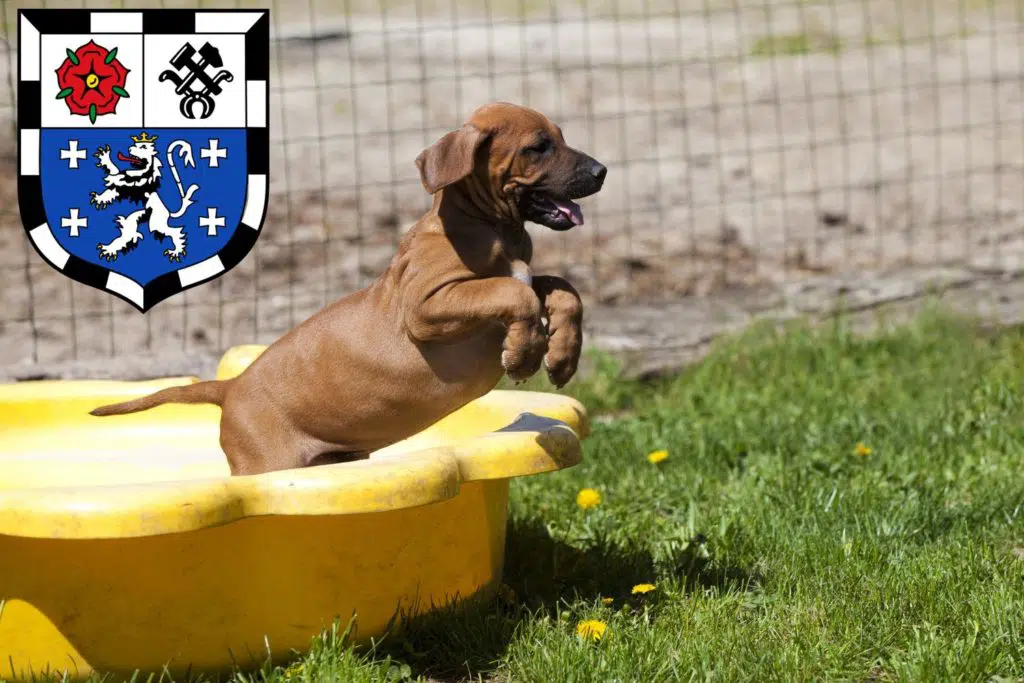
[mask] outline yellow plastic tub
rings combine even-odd
[[[81,677],[93,671],[127,674],[135,670],[210,671],[252,664],[307,649],[313,637],[337,618],[346,624],[353,615],[357,641],[380,635],[397,611],[412,613],[496,588],[503,566],[509,479],[576,465],[587,426],[585,409],[573,399],[545,393],[494,391],[410,439],[377,452],[365,461],[231,478],[217,441],[219,409],[213,406],[165,406],[133,415],[97,419],[87,414],[92,407],[197,379],[183,377],[144,382],[40,381],[0,386],[0,678],[22,679],[47,670]],[[236,375],[262,348],[235,348],[222,358],[219,377]]]

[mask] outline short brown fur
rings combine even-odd
[[[139,399],[94,410],[96,416],[141,411],[167,402],[219,404],[222,408],[220,441],[233,475],[244,475],[357,458],[414,434],[492,389],[504,373],[519,381],[533,375],[543,363],[553,384],[563,386],[576,372],[581,343],[582,304],[576,291],[563,278],[529,275],[532,245],[524,226],[524,207],[561,230],[568,219],[552,210],[544,197],[582,197],[600,190],[605,167],[565,144],[560,129],[536,111],[500,102],[478,109],[465,126],[444,136],[415,159],[425,189],[434,195],[432,208],[405,234],[389,267],[374,283],[329,305],[276,341],[235,379],[167,389]]]

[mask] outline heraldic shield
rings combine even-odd
[[[260,233],[267,205],[269,152],[268,121],[269,19],[268,11],[124,10],[49,9],[19,11],[19,200],[21,217],[31,243],[45,261],[71,279],[113,293],[143,312],[169,297],[226,273],[250,252]]]

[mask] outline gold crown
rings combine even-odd
[[[152,143],[157,140],[157,136],[150,136],[144,131],[138,136],[131,136],[131,139],[136,143]]]

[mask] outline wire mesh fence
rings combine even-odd
[[[1011,0],[489,0],[477,3],[437,0],[328,0],[132,2],[129,7],[268,7],[272,8],[271,197],[263,234],[250,256],[227,275],[159,305],[144,316],[114,297],[70,281],[44,263],[27,243],[17,212],[15,125],[18,7],[112,7],[120,2],[4,1],[0,83],[0,280],[7,304],[0,311],[0,364],[42,363],[153,352],[224,348],[230,344],[270,341],[331,300],[369,283],[387,264],[403,232],[430,206],[412,161],[420,151],[486,101],[509,100],[539,109],[560,124],[568,141],[610,167],[603,192],[583,202],[587,224],[564,234],[534,226],[535,269],[569,277],[590,305],[668,301],[730,289],[779,285],[817,274],[897,270],[951,264],[990,272],[1016,273],[1024,250],[1024,4]]]

